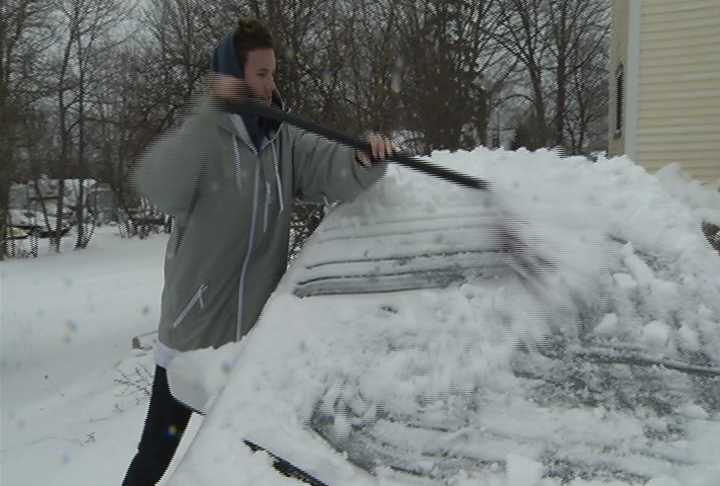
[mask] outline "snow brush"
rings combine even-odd
[[[220,110],[237,114],[251,114],[280,122],[285,122],[328,139],[370,154],[371,146],[368,141],[350,136],[274,107],[254,101],[234,102],[226,100],[218,102]],[[417,158],[401,151],[393,151],[386,159],[417,171],[469,188],[490,191],[490,185],[487,181],[463,174]],[[526,281],[537,277],[541,266],[550,266],[547,261],[539,257],[532,259],[527,256],[527,245],[505,225],[499,225],[498,234],[500,251],[510,254],[518,265],[511,265]],[[298,480],[311,486],[330,486],[317,478],[260,445],[244,438],[242,443],[253,452],[264,452],[270,456],[273,468],[282,475]],[[207,406],[198,409],[181,397],[174,395],[181,402],[200,415],[204,416],[208,414]]]
[[[224,102],[224,109],[231,112],[257,115],[261,117],[291,124],[297,127],[370,154],[371,146],[368,141],[350,136],[283,110],[254,101],[247,101],[240,103]],[[479,179],[439,166],[430,162],[426,162],[400,151],[395,151],[385,158],[412,169],[470,188],[489,190],[490,186],[487,181]]]
[[[241,102],[226,100],[219,102],[221,110],[232,113],[241,114],[250,114],[280,122],[285,122],[328,139],[365,152],[371,154],[371,146],[368,141],[348,135],[272,106],[257,101],[253,98],[246,98]],[[551,266],[548,261],[536,255],[532,255],[527,244],[512,230],[505,224],[498,224],[498,246],[500,251],[512,257],[511,267],[527,282],[537,281],[542,269]],[[491,186],[488,181],[457,172],[430,162],[423,161],[415,156],[397,150],[386,156],[386,160],[394,162],[416,171],[442,179],[469,188],[491,192]]]

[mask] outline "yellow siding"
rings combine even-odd
[[[682,40],[684,44],[691,46],[699,45],[703,45],[705,41],[704,38],[707,33],[702,30],[691,29],[689,30],[681,30],[673,29],[673,38],[668,38],[665,34],[670,27],[669,26],[664,29],[660,29],[654,32],[644,32],[644,38],[649,41],[656,43],[660,46],[664,46],[671,47],[676,44],[676,40]],[[718,27],[712,25],[707,29],[711,31],[718,30]]]
[[[665,0],[643,0],[641,11],[640,56],[637,140],[637,160],[649,170],[656,170],[672,162],[680,162],[693,177],[712,183],[720,180],[720,0],[693,0],[689,1]]]
[[[686,99],[678,98],[673,100],[667,97],[659,104],[651,110],[647,110],[640,116],[650,118],[655,117],[667,110],[672,110],[673,116],[683,117],[690,116],[696,117],[699,116],[711,116],[717,113],[717,109],[709,104],[704,98]]]
[[[671,151],[666,151],[660,154],[656,153],[652,160],[646,163],[645,165],[654,165],[660,163],[664,164],[670,161],[684,162],[688,165],[702,165],[702,161],[713,153],[718,153],[712,150],[704,151],[692,151],[690,147],[686,147],[686,152],[682,154],[682,159],[678,158],[672,155]],[[641,157],[644,152],[640,152]]]
[[[675,47],[669,48],[662,47],[641,49],[640,54],[642,59],[650,66],[666,65],[667,62],[677,63],[679,65],[686,65],[691,63],[716,62],[720,59],[720,53],[715,46],[704,45],[700,46],[690,46],[684,45],[679,41],[675,41]]]
[[[659,15],[674,14],[682,12],[704,11],[707,7],[711,7],[717,4],[717,0],[689,0],[685,1],[671,0],[645,0],[645,5],[643,5],[643,13],[649,17],[653,15]],[[624,0],[627,1],[636,1],[634,0]]]

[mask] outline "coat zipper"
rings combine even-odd
[[[279,162],[274,143],[271,146],[273,153],[273,159],[275,167],[275,171],[277,190],[279,205],[279,209],[278,216],[282,213],[284,209],[284,205],[283,200],[284,193],[279,173]]]
[[[234,160],[236,180],[237,189],[242,190],[241,177],[241,171],[239,151],[238,140],[237,136],[233,136],[233,142]]]
[[[242,324],[243,302],[244,287],[247,268],[252,253],[255,237],[256,220],[258,188],[259,182],[260,160],[255,169],[255,175],[252,213],[250,234],[247,253],[242,267],[238,292],[238,309],[236,323],[236,341],[240,340],[242,332]],[[235,140],[236,162],[239,172],[239,148],[237,145],[237,140]],[[256,148],[244,142],[259,159],[260,152]],[[273,138],[264,144],[261,149],[268,145],[266,143],[272,143],[280,132],[279,127]],[[266,213],[267,211],[267,200],[266,202]]]
[[[259,175],[260,169],[258,164],[255,170],[254,190],[253,199],[253,204],[249,242],[244,262],[242,267],[238,292],[238,311],[236,323],[236,340],[239,341],[241,337],[242,327],[243,296],[244,292],[244,286],[247,268],[252,252],[254,243],[255,235],[257,204],[257,200],[259,180]]]
[[[259,150],[251,143],[247,143],[244,139],[243,142],[259,159],[262,151],[269,145],[270,145],[273,151],[273,158],[277,187],[278,191],[277,191],[279,202],[279,214],[281,214],[284,209],[284,204],[282,199],[283,193],[279,173],[279,160],[277,156],[274,143],[278,136],[282,127],[282,122],[271,139],[265,139]],[[236,168],[236,174],[238,174],[238,178],[237,182],[238,188],[240,188],[239,171],[239,147],[237,141],[237,139],[241,137],[233,136]]]
[[[266,193],[265,194],[265,204],[263,233],[267,232],[268,218],[269,209],[270,203],[270,184],[267,182],[265,182]]]
[[[200,308],[203,309],[205,305],[203,297],[203,293],[207,290],[207,284],[202,284],[198,289],[190,300],[186,305],[171,326],[174,328],[178,326],[185,318],[189,312],[199,300],[200,304]]]

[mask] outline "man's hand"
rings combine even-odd
[[[234,76],[217,73],[211,73],[209,86],[211,95],[220,100],[224,101],[243,102],[249,94],[248,84],[242,79]]]
[[[372,160],[379,161],[383,160],[397,150],[391,140],[379,134],[373,133],[368,136],[368,142],[371,147],[371,155],[364,151],[357,151],[355,157],[357,162],[366,168],[372,167]]]

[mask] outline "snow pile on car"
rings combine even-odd
[[[669,484],[716,485],[720,473],[720,258],[701,234],[701,221],[720,222],[720,194],[689,180],[673,165],[654,177],[625,157],[590,162],[583,158],[563,158],[551,151],[492,151],[480,148],[470,153],[435,152],[432,161],[492,181],[492,193],[480,193],[393,166],[385,179],[350,204],[337,207],[319,229],[267,305],[258,326],[241,342],[224,347],[224,360],[207,360],[227,371],[228,385],[213,407],[171,484],[193,484],[211,478],[241,485],[248,454],[238,452],[243,438],[251,439],[332,484],[365,484],[530,485]],[[538,282],[514,277],[512,273],[485,275],[469,273],[446,287],[407,292],[322,295],[300,299],[293,291],[320,260],[363,267],[367,286],[378,280],[383,266],[372,263],[406,252],[396,266],[406,265],[411,248],[416,257],[483,241],[486,225],[439,229],[420,235],[421,223],[403,227],[403,221],[446,220],[455,212],[503,222],[528,243],[527,251],[549,263]]]
[[[555,305],[590,306],[594,314],[605,311],[596,322],[586,322],[598,336],[616,342],[642,344],[666,353],[701,352],[720,359],[720,260],[701,232],[702,221],[720,223],[720,193],[689,179],[675,163],[653,176],[624,156],[593,163],[582,157],[563,158],[544,149],[534,153],[495,151],[480,148],[471,153],[435,152],[432,161],[492,182],[490,194],[468,189],[392,165],[388,179],[360,196],[359,204],[338,207],[333,230],[344,229],[347,236],[359,235],[395,214],[402,219],[425,218],[428,228],[434,215],[475,207],[479,219],[490,211],[527,242],[528,252],[554,263],[544,276],[546,306],[556,298]],[[302,264],[346,256],[356,247],[369,257],[388,253],[383,238],[365,239],[360,244],[320,245],[309,248]],[[449,236],[438,231],[424,244],[430,247],[432,242],[448,245]],[[476,235],[462,234],[466,240],[482,238],[487,227],[480,227]],[[574,332],[576,323],[574,314],[565,331]]]

